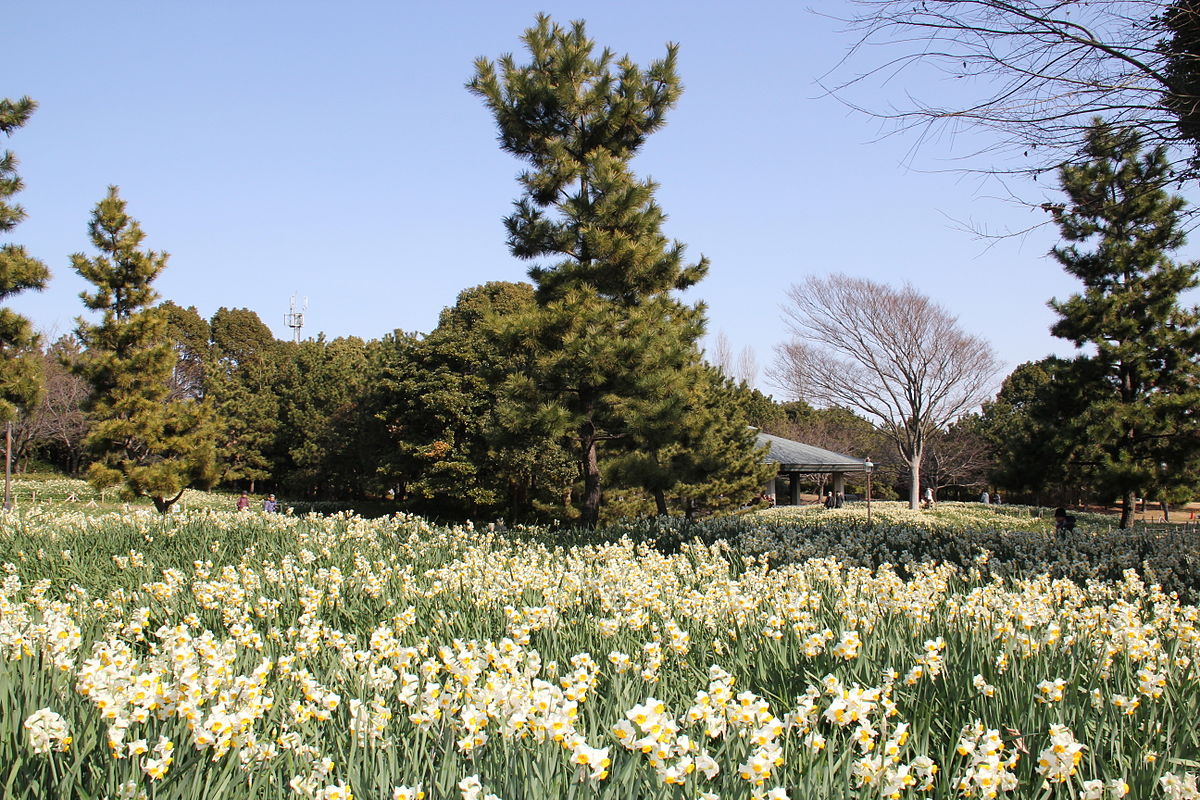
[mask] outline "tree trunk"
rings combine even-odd
[[[598,465],[597,442],[593,434],[593,426],[590,421],[584,423],[580,430],[581,462],[584,480],[581,514],[581,522],[588,530],[597,527],[601,497],[601,477]]]
[[[668,516],[669,512],[665,496],[665,492],[660,488],[654,488],[653,494],[656,505],[657,515],[660,516]]]
[[[186,487],[178,492],[174,497],[169,499],[158,496],[151,497],[157,511],[163,515],[167,514],[174,503],[179,500],[186,489]]]
[[[915,510],[919,509],[920,499],[921,456],[915,456],[908,459],[910,472],[910,509]]]
[[[5,465],[4,488],[3,508],[7,510],[12,508],[11,481],[12,443],[12,421],[7,421],[5,425]]]
[[[528,493],[528,485],[525,479],[509,479],[509,511],[508,520],[509,524],[516,524],[524,507]]]
[[[1122,510],[1119,525],[1120,529],[1128,529],[1133,518],[1135,498],[1133,491],[1127,491],[1124,495],[1122,505]]]

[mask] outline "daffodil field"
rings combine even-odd
[[[1200,612],[1194,604],[1197,543],[1181,540],[1121,553],[1123,534],[1097,528],[1057,542],[1045,518],[959,506],[924,515],[877,503],[870,528],[858,508],[832,512],[771,512],[686,528],[679,524],[584,540],[564,531],[435,526],[416,518],[303,517],[194,508],[162,518],[130,512],[90,512],[52,502],[0,515],[0,798],[225,798],[522,800],[536,798],[1196,798],[1200,763]]]

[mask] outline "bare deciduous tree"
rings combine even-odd
[[[733,361],[732,346],[726,333],[722,330],[717,333],[712,355],[707,360],[727,377],[733,378]]]
[[[939,431],[929,444],[924,468],[925,485],[933,488],[935,494],[943,488],[954,487],[964,488],[986,486],[988,482],[988,471],[994,466],[995,460],[988,443],[979,430],[978,415],[969,415],[943,431]]]
[[[918,129],[924,136],[972,127],[994,130],[1004,148],[989,140],[980,154],[993,162],[983,172],[1040,174],[1077,158],[1079,145],[1096,115],[1120,129],[1136,128],[1149,146],[1166,145],[1176,154],[1176,178],[1190,180],[1200,176],[1196,159],[1200,112],[1200,52],[1200,4],[1192,0],[898,0],[856,0],[861,13],[845,21],[858,39],[841,66],[856,69],[855,74],[826,76],[827,89],[855,108],[895,122],[901,130]],[[876,90],[883,83],[900,105],[865,107],[854,100],[856,86]],[[923,82],[926,94],[910,77],[926,78],[925,67],[950,83]],[[1012,162],[996,162],[1000,151],[1016,157]]]
[[[724,376],[733,380],[743,382],[753,387],[757,380],[759,370],[756,355],[753,347],[747,345],[740,350],[735,362],[732,345],[726,333],[722,330],[718,332],[713,347],[712,354],[706,360],[719,370]]]
[[[754,386],[757,380],[759,369],[756,355],[754,350],[751,346],[747,345],[740,350],[737,362],[737,374],[736,379],[743,382],[752,387]]]
[[[55,454],[57,463],[70,474],[78,474],[85,452],[84,441],[88,427],[82,408],[90,390],[85,381],[63,365],[78,357],[78,347],[70,337],[63,337],[42,353],[45,391],[39,404],[19,420],[14,429],[16,440],[14,450],[19,459],[26,457],[31,450],[51,451]]]
[[[779,346],[771,377],[779,387],[815,405],[844,407],[862,414],[886,436],[909,467],[911,508],[918,507],[921,465],[929,438],[989,397],[999,365],[988,342],[962,331],[953,315],[908,285],[899,290],[871,281],[837,274],[823,278],[811,277],[789,289],[784,314],[795,339]]]

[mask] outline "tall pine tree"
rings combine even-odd
[[[524,319],[521,338],[533,355],[533,370],[512,387],[547,425],[573,436],[583,481],[581,522],[595,526],[601,503],[600,445],[631,441],[638,427],[637,398],[683,392],[683,369],[693,361],[703,327],[702,308],[683,305],[670,294],[695,284],[707,271],[707,260],[685,265],[683,244],[667,240],[661,229],[666,216],[654,199],[655,183],[635,178],[629,165],[649,135],[659,129],[683,90],[676,72],[676,45],[668,45],[666,56],[644,69],[606,49],[598,54],[581,21],[564,28],[542,15],[523,37],[530,61],[523,65],[507,54],[496,63],[480,58],[468,89],[481,98],[497,120],[501,147],[531,165],[519,178],[525,192],[505,221],[511,253],[525,260],[551,259],[529,270],[537,288],[537,309]]]
[[[81,295],[86,307],[102,314],[99,324],[90,324],[80,318],[76,332],[85,349],[78,363],[78,371],[93,388],[87,409],[92,426],[87,441],[97,460],[89,467],[89,479],[99,488],[123,483],[128,495],[150,497],[159,513],[166,513],[188,486],[212,482],[214,457],[212,415],[205,402],[194,399],[171,399],[171,379],[177,358],[168,333],[167,311],[151,305],[158,297],[150,285],[166,266],[167,254],[139,249],[145,236],[136,220],[128,216],[116,187],[110,187],[106,198],[96,205],[89,227],[91,241],[101,254],[92,258],[77,253],[70,258],[74,269],[97,289]]]
[[[1095,350],[1076,359],[1077,374],[1089,376],[1088,406],[1082,426],[1098,454],[1094,465],[1098,489],[1123,500],[1122,528],[1131,522],[1133,501],[1138,490],[1172,495],[1181,481],[1190,481],[1200,458],[1200,438],[1194,411],[1200,404],[1200,316],[1195,308],[1180,308],[1180,294],[1199,285],[1196,263],[1177,263],[1168,256],[1186,242],[1178,219],[1185,202],[1162,189],[1170,175],[1163,147],[1143,153],[1138,136],[1131,131],[1115,131],[1098,119],[1089,131],[1084,150],[1087,162],[1062,168],[1059,181],[1070,202],[1050,208],[1067,244],[1053,249],[1053,256],[1069,273],[1083,281],[1083,292],[1049,304],[1061,316],[1050,331],[1056,336]]]
[[[0,307],[0,422],[12,421],[19,409],[31,409],[38,401],[41,385],[40,356],[36,351],[37,338],[28,320],[7,308]],[[8,243],[0,245],[0,302],[21,291],[43,289],[49,276],[46,264],[28,254],[24,246]],[[25,216],[24,208],[8,200],[22,189],[23,184],[16,171],[17,161],[12,152],[6,150],[0,157],[0,234],[8,234]],[[15,101],[0,98],[0,132],[7,136],[25,124],[37,106],[27,96]]]

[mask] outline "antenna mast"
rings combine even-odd
[[[293,333],[293,341],[298,344],[301,340],[301,329],[303,329],[305,313],[308,307],[308,298],[304,298],[302,306],[297,310],[297,297],[294,293],[290,300],[290,310],[285,316],[286,325],[292,329]]]

